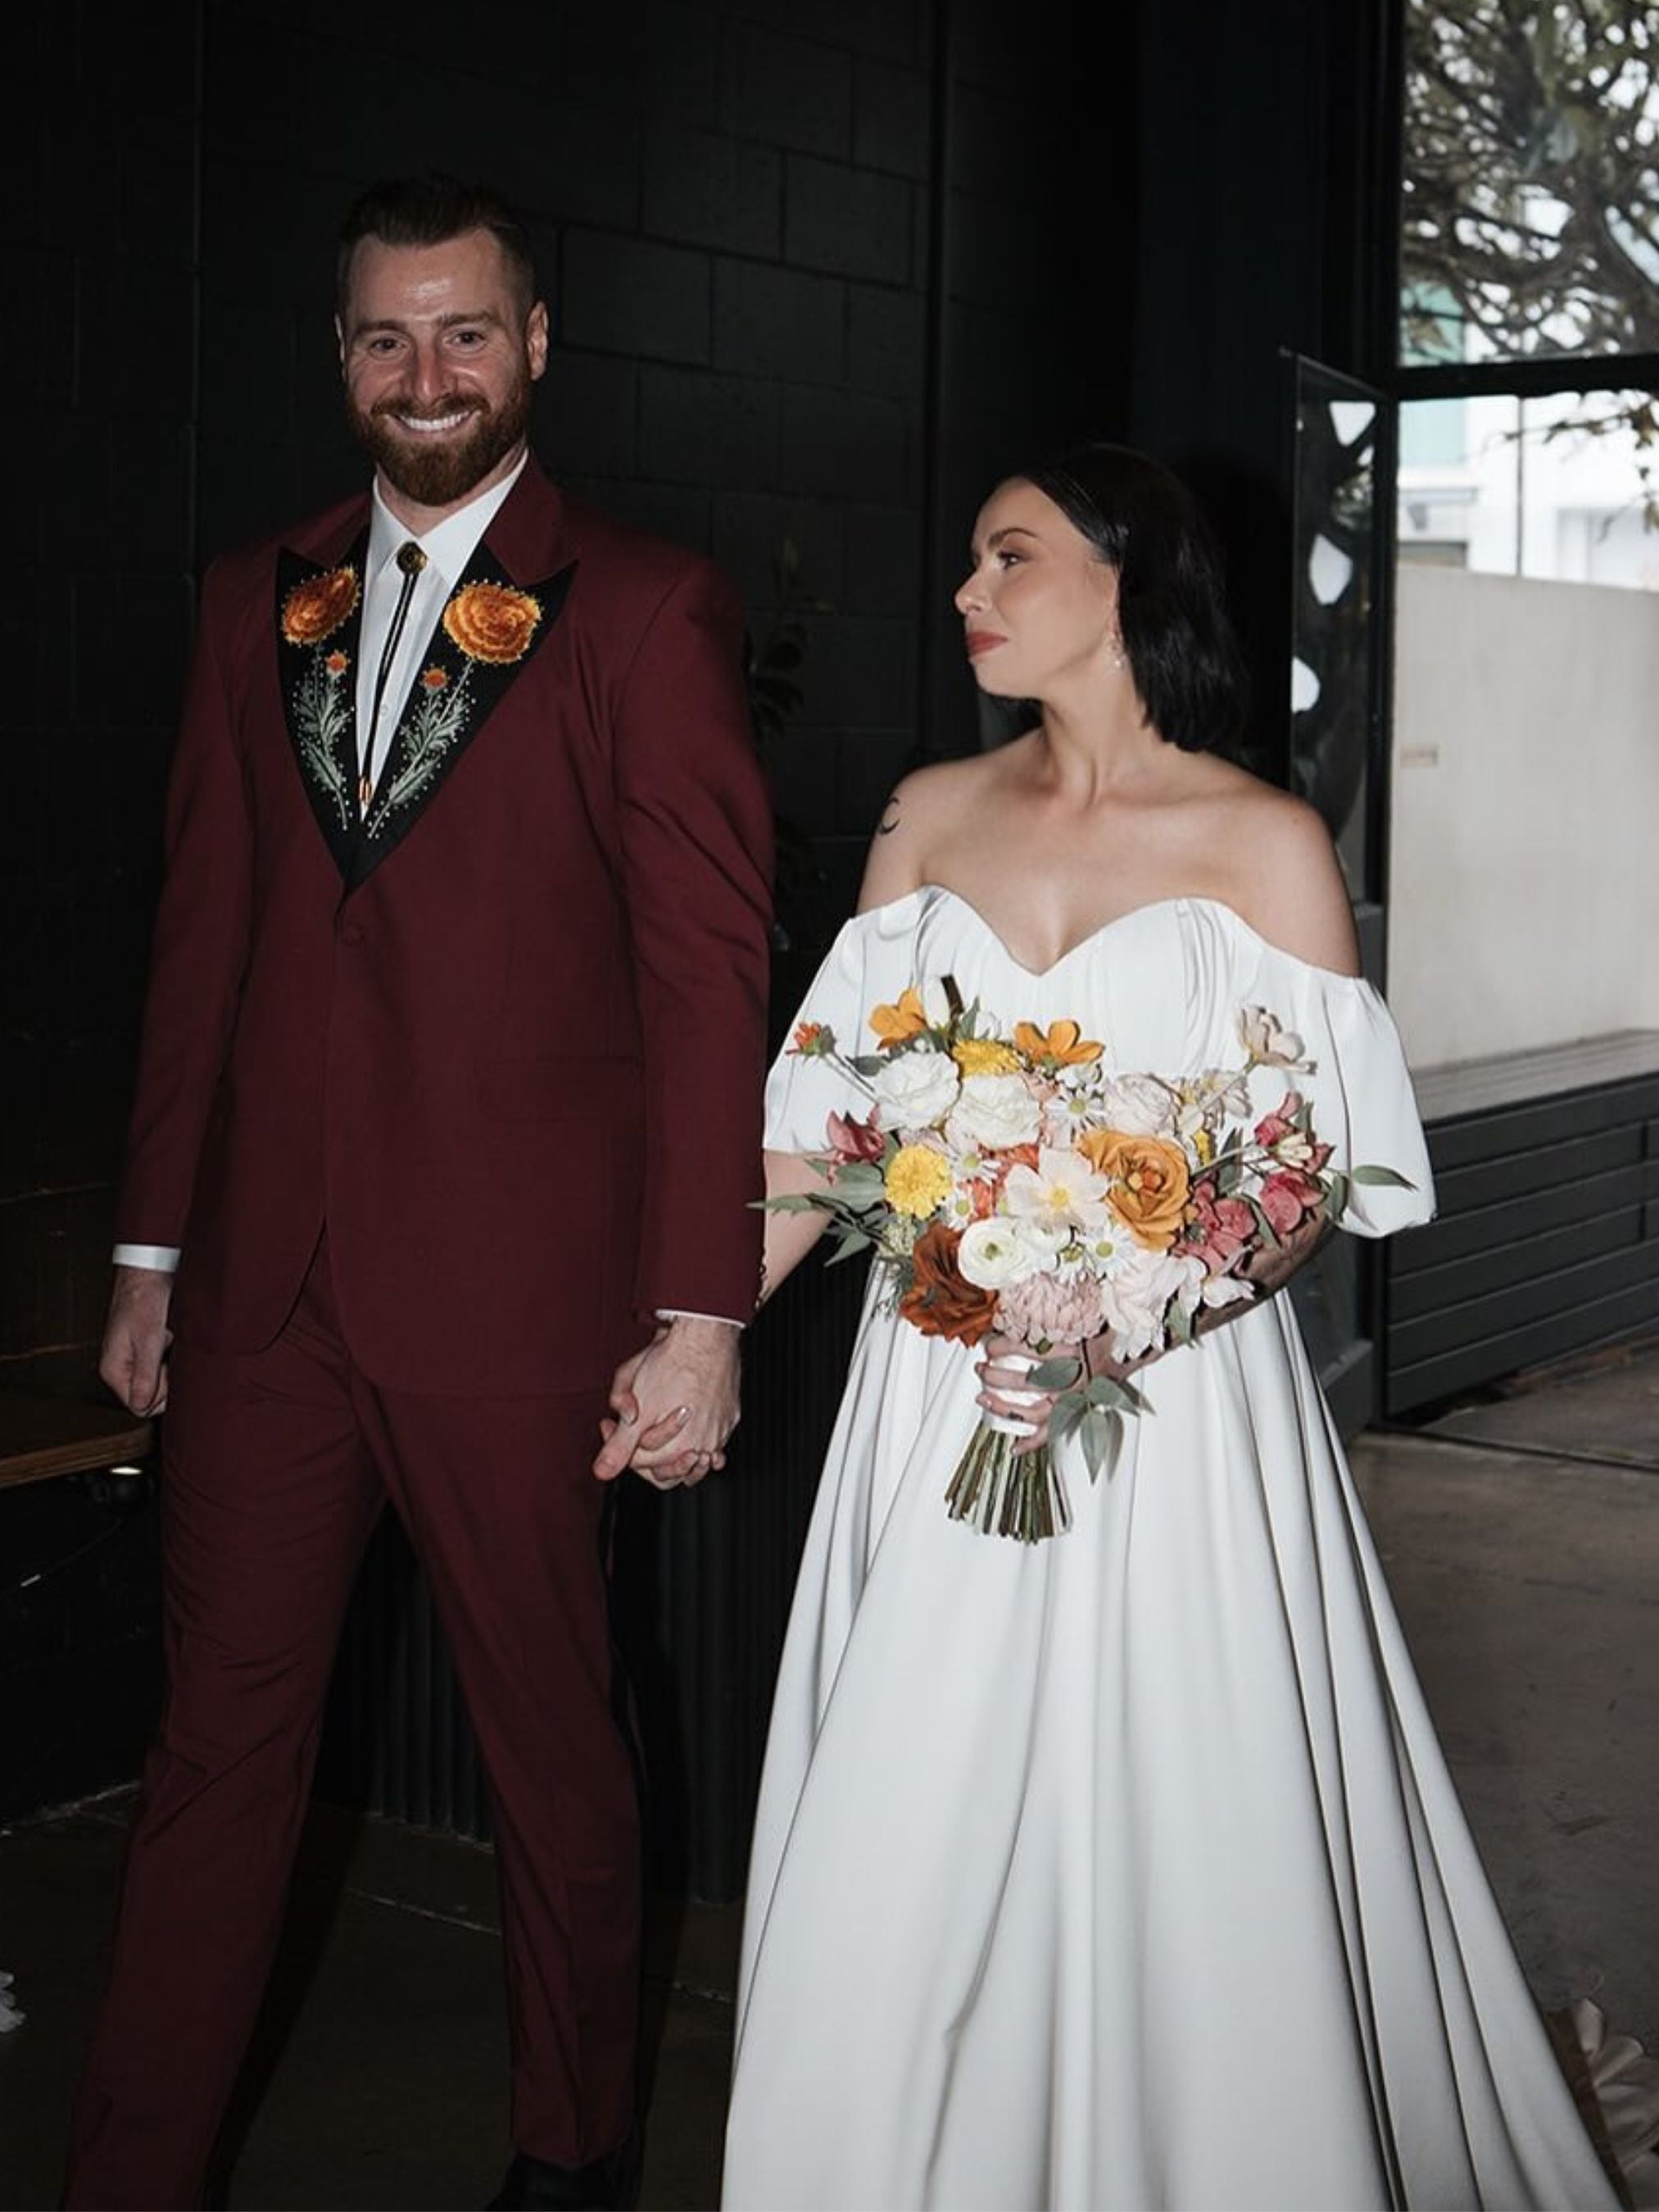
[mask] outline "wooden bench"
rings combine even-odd
[[[12,1390],[0,1390],[0,1490],[71,1474],[102,1471],[142,1460],[152,1448],[153,1425],[114,1406],[103,1407]]]

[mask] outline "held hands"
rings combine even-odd
[[[145,1419],[162,1413],[167,1403],[168,1382],[166,1354],[173,1338],[167,1320],[173,1279],[170,1272],[118,1265],[100,1355],[100,1377],[130,1412]]]
[[[601,1422],[604,1443],[592,1466],[600,1480],[611,1480],[629,1467],[661,1490],[694,1483],[726,1463],[723,1448],[739,1415],[739,1330],[730,1323],[684,1315],[661,1327],[653,1341],[617,1369],[609,1401],[616,1418]]]

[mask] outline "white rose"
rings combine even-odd
[[[1101,1288],[1114,1358],[1127,1360],[1162,1346],[1165,1340],[1165,1316],[1173,1300],[1191,1314],[1201,1293],[1205,1272],[1201,1261],[1127,1243],[1123,1248],[1123,1262],[1103,1277]]]
[[[1094,1106],[1093,1119],[1111,1129],[1132,1135],[1168,1134],[1172,1117],[1173,1103],[1168,1089],[1152,1076],[1130,1074],[1104,1079]]]
[[[1005,1217],[994,1216],[972,1223],[962,1234],[956,1259],[958,1269],[969,1282],[987,1291],[999,1291],[1039,1272],[1050,1255],[1026,1233],[1026,1224]]]
[[[1036,1140],[1042,1124],[1042,1108],[1020,1074],[971,1076],[963,1080],[959,1096],[945,1131],[951,1144],[959,1151],[1000,1150]]]
[[[894,1055],[874,1079],[875,1118],[882,1130],[923,1129],[937,1122],[951,1108],[960,1086],[960,1074],[953,1060],[947,1054],[929,1049],[917,1049]]]

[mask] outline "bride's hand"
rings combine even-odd
[[[982,1385],[976,1401],[983,1411],[1020,1423],[1024,1431],[1015,1448],[1018,1454],[1030,1452],[1047,1442],[1049,1421],[1056,1399],[1069,1384],[1047,1391],[1032,1390],[1029,1380],[1030,1371],[1038,1362],[1021,1340],[995,1333],[982,1340],[978,1370]],[[1076,1344],[1056,1344],[1043,1362],[1071,1361],[1073,1383],[1083,1379],[1083,1348]]]
[[[1048,1391],[1032,1391],[1029,1380],[1030,1369],[1038,1363],[1023,1341],[999,1334],[983,1339],[979,1369],[982,1387],[976,1401],[983,1410],[1020,1421],[1030,1431],[1016,1443],[1017,1455],[1027,1454],[1048,1442],[1049,1423],[1056,1401],[1066,1390],[1099,1376],[1124,1381],[1158,1355],[1151,1352],[1127,1361],[1113,1358],[1105,1333],[1085,1342],[1056,1344],[1042,1362],[1069,1360],[1074,1367],[1071,1381]]]

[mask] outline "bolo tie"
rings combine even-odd
[[[398,601],[381,653],[374,684],[368,738],[357,792],[360,814],[367,815],[376,782],[374,759],[380,735],[380,715],[386,684],[397,654],[418,577],[427,564],[427,556],[416,541],[408,540],[398,548],[395,559],[403,579]]]

